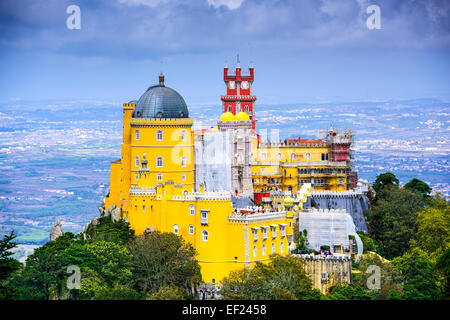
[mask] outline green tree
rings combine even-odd
[[[368,210],[368,225],[370,233],[378,243],[381,250],[385,255],[389,259],[400,256],[408,250],[411,239],[414,237],[417,229],[416,223],[417,217],[417,212],[424,208],[425,202],[423,198],[410,190],[391,186],[387,186],[379,190],[377,195],[378,201]]]
[[[367,235],[362,232],[358,234],[363,244],[363,253],[366,253],[370,251],[376,252],[378,248],[377,242],[371,238]]]
[[[180,289],[179,287],[172,285],[167,285],[169,286],[165,286],[161,287],[155,292],[148,293],[146,300],[183,300],[185,299],[183,293]]]
[[[420,194],[425,197],[428,197],[432,190],[430,186],[426,183],[418,179],[414,178],[413,179],[404,185],[404,187],[412,190],[419,193]]]
[[[443,280],[443,294],[447,300],[448,299],[450,298],[450,249],[447,249],[437,260],[437,261],[434,267],[437,272],[440,273]]]
[[[298,238],[296,249],[297,250],[305,251],[309,249],[309,244],[307,235],[307,231],[305,228],[303,231],[299,231],[298,234],[297,238]]]
[[[34,250],[34,253],[27,258],[25,267],[20,274],[12,280],[16,287],[20,289],[21,298],[27,300],[42,299],[46,300],[51,299],[61,299],[67,293],[65,280],[68,278],[66,263],[60,254],[74,243],[75,237],[72,233],[66,232],[55,240],[46,243],[42,246]]]
[[[11,277],[21,268],[22,264],[15,259],[10,257],[14,254],[11,250],[17,247],[17,243],[13,241],[16,237],[16,236],[12,230],[9,235],[4,235],[3,239],[0,242],[0,300],[9,300],[18,299],[20,295],[17,289],[13,286],[8,283]]]
[[[134,230],[130,228],[130,224],[122,220],[116,221],[112,221],[110,217],[99,217],[98,220],[98,224],[94,224],[90,223],[84,233],[86,237],[88,242],[104,241],[113,242],[121,244],[126,244],[134,238]],[[80,234],[81,237],[84,234]]]
[[[373,185],[374,190],[378,193],[383,187],[390,186],[397,186],[399,185],[399,181],[393,173],[387,172],[378,175]]]
[[[404,254],[403,256],[395,258],[392,262],[394,266],[395,266],[401,271],[404,284],[403,289],[402,299],[411,300],[419,300],[440,299],[440,293],[435,281],[434,266],[428,254],[419,248],[413,248],[412,250]]]
[[[372,291],[372,297],[380,299],[388,299],[393,297],[402,293],[402,274],[390,261],[383,258],[375,253],[366,253],[368,254],[363,254],[357,266],[356,270],[360,271],[360,273],[356,273],[353,278],[354,285],[359,286],[370,291],[371,289],[366,286],[369,279],[373,274],[373,272],[368,271],[370,266],[376,266],[380,268],[380,290],[376,289]]]
[[[341,284],[334,286],[332,286],[329,290],[327,297],[331,300],[373,300],[373,295],[369,291],[358,285]]]
[[[194,289],[201,280],[200,266],[195,258],[196,252],[192,244],[188,243],[180,236],[170,233],[163,233],[155,231],[143,236],[137,237],[127,245],[129,251],[132,255],[133,280],[136,287],[145,292],[154,292],[158,291],[160,287],[165,287],[171,285],[178,287],[181,291],[194,294]]]
[[[450,206],[446,204],[446,207],[441,209],[429,206],[418,212],[417,223],[417,232],[412,244],[412,245],[420,248],[432,255],[439,255],[450,247]]]
[[[268,264],[257,262],[251,270],[245,268],[231,272],[222,282],[223,286],[219,293],[226,299],[234,300],[238,299],[249,300],[284,300],[303,299],[317,297],[317,293],[312,291],[312,287],[311,281],[303,269],[303,262],[299,259],[292,256],[271,255],[271,260]]]
[[[94,270],[102,277],[109,286],[121,285],[126,283],[131,280],[132,276],[131,268],[132,266],[131,260],[132,256],[125,247],[117,243],[104,241],[103,240],[92,243],[86,245],[86,252],[97,262],[92,265],[98,266]]]

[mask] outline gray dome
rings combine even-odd
[[[146,92],[141,96],[137,103],[132,116],[134,118],[188,118],[189,116],[187,106],[182,96],[176,91],[170,88],[164,86],[164,76],[161,74],[159,78],[159,85],[155,85],[148,88]]]

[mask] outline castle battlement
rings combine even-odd
[[[293,257],[299,258],[303,260],[310,261],[337,261],[351,261],[349,256],[347,255],[324,255],[304,254],[292,254]]]
[[[286,212],[284,211],[264,211],[262,212],[258,212],[243,214],[239,212],[234,213],[228,217],[229,222],[251,222],[270,220],[285,219],[286,217]]]
[[[191,118],[131,118],[130,123],[132,125],[148,125],[152,126],[165,125],[189,125],[189,126],[193,124],[193,119]]]
[[[152,196],[156,195],[156,191],[155,188],[151,187],[140,187],[132,186],[129,192],[130,196],[147,196],[151,195]]]
[[[314,209],[307,209],[302,211],[302,212],[319,213],[329,213],[327,214],[338,213],[347,214],[347,211],[344,209],[318,209],[312,208]]]

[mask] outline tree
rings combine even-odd
[[[223,286],[219,293],[226,299],[235,300],[235,299],[252,300],[286,300],[303,299],[317,297],[317,293],[312,291],[312,286],[311,281],[303,269],[303,263],[300,259],[290,256],[271,255],[269,264],[257,262],[253,268],[249,270],[245,268],[233,271],[226,277],[222,281]]]
[[[22,264],[15,259],[11,258],[14,253],[10,251],[16,247],[17,247],[17,243],[12,241],[17,237],[12,230],[9,235],[4,235],[4,238],[0,242],[0,300],[11,300],[19,298],[19,293],[17,289],[12,286],[8,283],[9,279],[21,268]]]
[[[374,190],[378,193],[383,187],[390,186],[397,186],[399,185],[399,181],[393,173],[387,172],[378,175],[373,185]]]
[[[438,259],[434,267],[435,269],[438,273],[442,273],[442,277],[444,284],[443,293],[446,299],[450,299],[450,249],[447,249]]]
[[[132,277],[131,269],[132,265],[131,260],[132,256],[124,246],[113,242],[102,241],[98,241],[87,245],[86,246],[86,252],[96,261],[94,269],[105,281],[110,286],[126,284]]]
[[[413,179],[404,185],[404,187],[412,190],[419,193],[420,194],[425,197],[428,197],[432,190],[428,184],[418,179],[414,178]]]
[[[348,284],[341,284],[332,286],[329,290],[327,297],[332,300],[372,300],[373,298],[372,294],[369,291],[358,285],[353,286]]]
[[[303,231],[299,231],[298,234],[297,238],[298,238],[296,249],[297,250],[299,250],[304,251],[309,250],[309,244],[307,235],[307,231],[305,228]]]
[[[448,205],[444,208],[440,209],[433,207],[427,207],[420,211],[419,211],[417,219],[417,232],[415,238],[412,242],[412,246],[416,246],[432,255],[439,255],[450,247],[450,206]]]
[[[370,284],[371,279],[368,278],[373,276],[373,271],[370,271],[369,267],[375,266],[380,268],[380,289],[373,289],[372,293],[372,298],[387,299],[400,295],[402,291],[402,274],[390,261],[383,258],[375,253],[366,253],[368,254],[363,254],[356,268],[360,273],[355,273],[353,280],[354,284],[363,288],[371,290],[367,285],[368,280]]]
[[[169,286],[164,286],[159,288],[156,292],[149,293],[147,296],[146,300],[184,300],[184,296],[182,291],[181,291],[179,287],[172,285],[167,285]]]
[[[381,250],[385,255],[389,259],[400,256],[408,250],[410,243],[416,232],[417,228],[416,224],[417,212],[423,209],[425,202],[423,198],[410,190],[390,186],[386,186],[378,192],[377,196],[378,200],[368,211],[368,225],[370,233],[378,243]]]
[[[97,224],[90,223],[87,228],[85,232],[86,237],[89,242],[93,242],[102,240],[122,244],[126,244],[134,238],[134,230],[130,228],[130,224],[124,220],[112,221],[110,217],[100,217]]]
[[[414,248],[402,256],[396,258],[392,261],[393,265],[401,271],[404,284],[403,289],[402,299],[411,300],[421,300],[440,299],[440,293],[435,281],[435,277],[433,268],[433,264],[428,254],[419,248]]]
[[[65,290],[65,281],[68,276],[67,271],[67,265],[65,261],[61,256],[60,253],[70,247],[74,241],[74,234],[67,232],[55,240],[47,242],[42,246],[34,250],[34,253],[27,258],[25,266],[20,275],[12,279],[12,283],[14,283],[16,287],[20,289],[21,299],[31,300],[38,299],[60,299],[67,290]]]
[[[363,245],[363,253],[366,253],[370,251],[376,252],[378,248],[377,242],[371,238],[367,235],[362,232],[360,233],[358,233]]]
[[[197,253],[192,244],[188,243],[180,236],[170,233],[162,233],[157,230],[146,235],[136,238],[126,246],[132,255],[133,280],[136,287],[145,292],[149,292],[153,293],[158,291],[160,287],[165,287],[171,285],[178,287],[181,291],[193,294],[195,288],[201,280],[200,266],[194,257]]]

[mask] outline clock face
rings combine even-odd
[[[244,89],[248,89],[249,85],[248,81],[243,81],[241,85],[242,88]]]
[[[229,87],[230,89],[234,89],[235,87],[235,81],[229,81]]]

